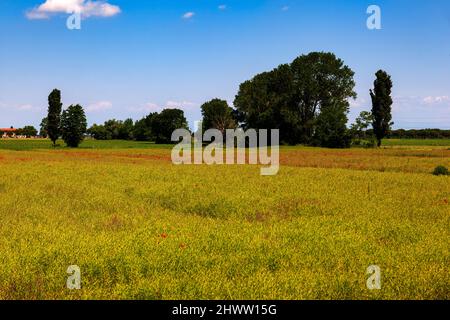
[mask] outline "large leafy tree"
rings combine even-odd
[[[301,56],[294,60],[291,66],[293,80],[292,89],[292,101],[289,102],[288,107],[293,113],[299,117],[300,131],[300,142],[309,143],[314,131],[315,120],[322,108],[333,105],[338,105],[342,107],[335,110],[346,113],[348,110],[342,106],[348,105],[347,99],[356,97],[354,90],[355,83],[353,78],[354,72],[332,53],[318,52],[314,52],[307,55]]]
[[[283,125],[281,113],[281,109],[286,105],[290,95],[291,75],[289,65],[280,65],[279,67],[269,72],[266,72],[256,75],[253,79],[246,81],[240,85],[239,91],[234,101],[234,105],[236,109],[235,116],[245,129],[253,128],[256,129],[280,129]]]
[[[76,105],[70,105],[67,109],[63,111],[61,118],[61,126],[62,136],[66,144],[70,147],[78,147],[83,140],[87,129],[87,123],[85,114],[83,108],[78,104]]]
[[[203,130],[205,131],[212,128],[220,130],[224,134],[227,129],[234,129],[237,125],[233,115],[233,109],[228,105],[227,101],[218,99],[214,99],[207,102],[202,105],[201,108],[203,119],[202,126],[203,124]]]
[[[348,108],[347,104],[340,102],[336,102],[326,106],[323,105],[320,113],[317,117],[313,142],[319,146],[329,148],[349,148],[351,141],[351,136],[349,131],[346,126],[348,120],[347,116]]]
[[[58,89],[54,89],[50,94],[48,98],[48,105],[47,128],[47,133],[54,146],[56,145],[56,142],[59,137],[61,133],[60,127],[62,103],[61,102],[61,93]]]
[[[173,132],[177,129],[188,129],[187,121],[182,110],[178,109],[163,109],[160,113],[153,116],[152,121],[151,129],[153,134],[155,138],[155,142],[159,144],[167,144],[172,143],[171,138]]]
[[[392,119],[391,108],[393,101],[391,96],[392,88],[393,84],[390,76],[384,70],[379,70],[376,74],[376,79],[374,82],[374,89],[370,91],[372,102],[372,106],[373,126],[374,132],[377,142],[378,147],[381,146],[382,139],[387,135],[391,128],[393,124]]]
[[[357,97],[354,91],[355,83],[353,79],[354,72],[332,53],[314,52],[307,55],[303,55],[294,60],[291,64],[284,64],[271,71],[260,74],[242,84],[234,102],[238,114],[245,127],[273,129],[279,128],[282,140],[291,144],[304,143],[312,143],[318,116],[324,106],[338,105],[347,107],[337,108],[341,113],[340,118],[345,118],[348,111],[348,99]]]

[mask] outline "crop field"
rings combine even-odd
[[[258,165],[172,165],[169,147],[145,143],[114,141],[105,142],[87,141],[79,149],[51,148],[46,140],[25,141],[0,140],[0,299],[450,299],[450,176],[432,176],[431,171],[438,165],[450,166],[450,151],[445,142],[416,145],[391,141],[386,148],[337,150],[301,147],[281,147],[281,168],[277,176],[261,176]],[[76,264],[81,270],[82,290],[67,290],[67,267]],[[368,290],[366,269],[371,265],[378,265],[381,271],[381,290]]]

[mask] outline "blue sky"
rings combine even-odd
[[[450,0],[343,1],[319,0],[312,1],[294,0],[119,0],[97,1],[71,0],[0,0],[0,127],[32,125],[38,126],[46,111],[48,94],[55,87],[62,91],[64,106],[79,102],[86,108],[89,123],[100,123],[109,118],[123,119],[130,117],[136,120],[152,111],[177,106],[184,110],[191,124],[200,118],[199,106],[208,99],[218,97],[232,102],[240,84],[254,75],[291,61],[297,56],[313,51],[332,51],[354,70],[358,99],[352,103],[350,121],[361,111],[370,109],[369,90],[372,86],[375,72],[381,68],[389,72],[394,80],[394,119],[396,128],[450,127]],[[68,30],[66,26],[67,12],[62,12],[66,6],[78,6],[84,16],[80,30]],[[366,27],[367,7],[376,3],[381,9],[382,30],[370,30]]]

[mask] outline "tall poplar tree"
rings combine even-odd
[[[56,142],[59,137],[61,132],[60,130],[61,112],[62,108],[61,97],[61,93],[58,89],[54,89],[50,94],[48,98],[48,105],[47,128],[47,133],[54,146],[56,145]]]
[[[390,76],[384,70],[379,70],[376,74],[376,79],[374,82],[374,89],[370,91],[372,102],[372,106],[373,126],[374,132],[377,142],[378,147],[380,147],[382,140],[388,133],[393,125],[391,109],[393,101],[391,96],[392,88],[393,84]]]

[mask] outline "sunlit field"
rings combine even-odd
[[[170,158],[170,147],[151,144],[120,141],[86,141],[76,150],[60,147],[54,150],[46,140],[0,140],[0,299],[450,299],[450,177],[430,174],[437,165],[450,166],[449,140],[412,145],[388,140],[385,148],[336,150],[299,147],[281,147],[281,168],[277,176],[260,176],[259,166],[245,165],[172,165]],[[77,264],[81,270],[82,290],[71,290],[66,288],[67,268]],[[381,290],[368,290],[366,270],[371,264],[381,267]]]

